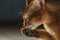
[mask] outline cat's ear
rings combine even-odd
[[[27,6],[34,0],[26,0],[26,6]]]

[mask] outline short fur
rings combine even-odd
[[[35,0],[29,1],[31,0],[26,0],[26,7],[24,11],[23,17],[24,21],[24,26],[23,30],[27,28],[32,30],[36,29],[39,25],[43,24],[46,31],[56,39],[54,40],[60,40],[60,10],[57,5],[56,7],[56,4],[47,2],[44,1],[46,0]],[[42,35],[43,33],[42,37],[43,35],[45,36],[47,36],[47,34],[45,35],[43,34],[45,34],[43,31]],[[60,7],[60,4],[59,5]],[[44,30],[44,29],[43,28],[43,30]],[[42,31],[42,30],[41,29],[41,31]],[[48,38],[49,37],[47,37],[47,38]],[[46,39],[45,38],[45,40],[46,40]],[[52,40],[52,39],[51,38],[51,40]]]

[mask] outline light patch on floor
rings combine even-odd
[[[13,27],[8,26],[6,29],[6,25],[5,27],[0,27],[0,40],[39,40],[36,38],[28,37],[21,35],[19,30],[17,29],[19,28],[15,28],[12,26]]]

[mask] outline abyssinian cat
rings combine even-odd
[[[21,29],[21,32],[23,32],[24,34],[29,33],[29,34],[27,34],[28,36],[33,35],[31,34],[32,33],[31,30],[35,30],[38,26],[43,24],[44,25],[45,31],[40,30],[40,32],[42,32],[43,35],[41,35],[42,36],[44,35],[44,38],[45,36],[48,38],[43,40],[47,40],[48,39],[49,40],[47,35],[47,33],[48,35],[51,35],[52,37],[54,37],[55,40],[60,40],[60,9],[53,3],[46,2],[46,0],[26,0],[26,7],[23,14],[23,20],[25,21],[23,22],[23,26],[25,26]],[[52,38],[50,40],[54,40]],[[43,34],[45,33],[46,35]],[[44,30],[44,29],[43,30]],[[46,31],[46,32],[45,32]],[[49,33],[49,34],[48,33]],[[41,37],[40,37],[41,38]]]

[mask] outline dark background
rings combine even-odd
[[[7,25],[8,23],[12,24],[10,23],[14,24],[18,22],[18,21],[21,22],[22,20],[22,15],[19,14],[22,14],[23,10],[25,6],[25,0],[0,0],[0,24],[6,23]]]

